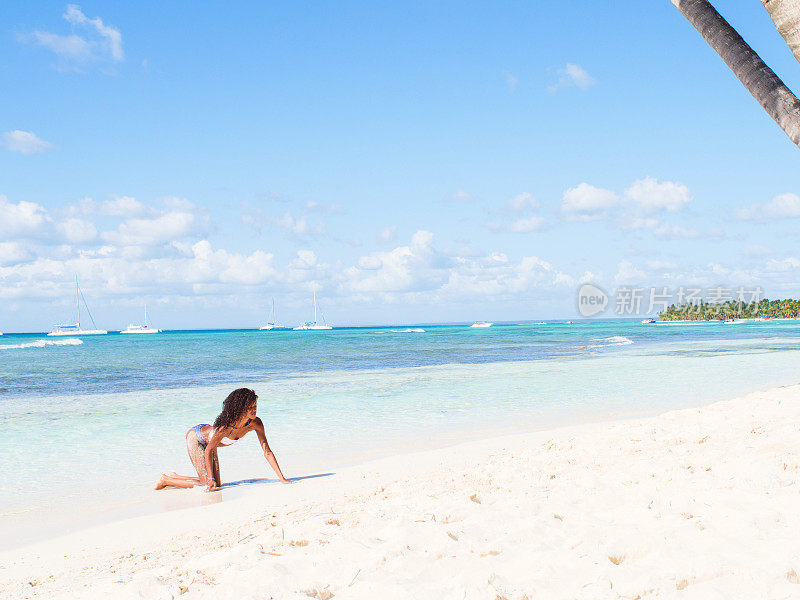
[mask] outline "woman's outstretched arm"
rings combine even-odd
[[[266,460],[278,476],[281,482],[285,484],[293,483],[294,482],[285,478],[279,466],[276,458],[269,446],[266,438],[264,426],[262,421],[260,418],[256,417],[253,422],[253,429],[257,434],[260,443]]]

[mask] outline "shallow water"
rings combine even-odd
[[[183,438],[190,425],[213,420],[225,395],[234,387],[253,387],[259,395],[259,414],[266,422],[269,441],[287,476],[321,474],[340,466],[396,453],[444,445],[497,432],[542,429],[562,424],[619,416],[643,415],[717,400],[800,380],[800,323],[789,321],[725,326],[705,323],[658,326],[627,322],[500,326],[484,329],[450,326],[363,328],[310,332],[270,331],[174,332],[144,337],[111,335],[58,345],[42,344],[43,336],[3,336],[0,341],[0,413],[6,434],[0,441],[0,453],[12,467],[0,489],[0,527],[18,532],[4,543],[5,547],[81,527],[100,519],[214,501],[221,495],[179,491],[150,492],[160,471],[191,472]],[[235,446],[219,451],[224,482],[273,477],[252,435]],[[244,493],[249,485],[239,485],[220,494]]]

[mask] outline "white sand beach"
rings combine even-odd
[[[265,485],[238,499],[207,505],[112,523],[0,555],[0,598],[147,598],[282,599],[427,598],[434,599],[681,598],[798,598],[800,589],[800,384],[646,419],[589,424],[550,431],[493,438],[452,447],[385,459],[290,485]],[[203,494],[200,490],[158,492],[165,494]]]

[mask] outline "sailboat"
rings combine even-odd
[[[274,297],[272,300],[272,308],[270,314],[269,321],[264,325],[259,328],[259,330],[285,329],[285,327],[277,324],[275,304]]]
[[[318,324],[317,320],[317,307],[315,289],[314,291],[313,299],[314,309],[314,321],[301,324],[297,327],[293,328],[293,330],[329,330],[333,327],[326,324]],[[324,323],[324,316],[323,318],[323,323]]]
[[[145,303],[144,310],[144,324],[142,325],[131,324],[124,330],[120,331],[121,334],[141,334],[160,333],[163,331],[160,329],[150,328],[148,324],[147,317],[147,308]]]
[[[486,328],[490,327],[495,323],[491,322],[481,321],[477,321],[470,325],[471,328]]]
[[[72,324],[56,325],[52,331],[47,334],[47,336],[70,336],[93,335],[103,335],[108,334],[106,330],[98,330],[81,291],[78,284],[77,274],[75,280],[76,286],[76,323]],[[87,330],[83,330],[81,326],[80,317],[81,312],[80,307],[81,299],[95,329]]]

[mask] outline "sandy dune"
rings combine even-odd
[[[207,506],[118,522],[0,555],[0,598],[272,598],[481,599],[632,598],[799,598],[800,589],[800,386],[791,386],[695,409],[672,412],[650,419],[585,425],[546,432],[496,438],[435,451],[399,456],[286,486],[265,484],[244,497]],[[204,493],[193,490],[161,492],[169,494]]]

